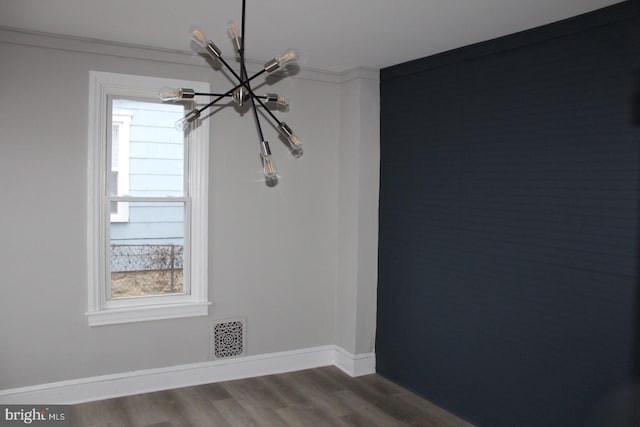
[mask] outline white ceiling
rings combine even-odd
[[[339,72],[358,66],[380,68],[557,21],[616,3],[621,0],[320,0],[316,1],[294,0],[247,0],[246,50],[248,58],[264,62],[292,46],[300,52],[301,67]],[[0,0],[0,26],[170,49],[189,50],[190,44],[187,32],[192,25],[198,25],[228,56],[232,49],[226,33],[226,25],[229,20],[241,21],[241,0]]]

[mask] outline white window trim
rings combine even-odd
[[[119,129],[118,136],[119,136],[118,147],[118,174],[117,187],[122,194],[128,194],[129,188],[129,152],[130,130],[132,113],[128,111],[123,111],[113,110],[113,126],[117,125]],[[117,202],[117,212],[110,214],[110,222],[129,222],[129,202]]]
[[[157,98],[158,89],[164,86],[193,88],[198,92],[210,93],[209,83],[90,71],[88,154],[87,258],[88,264],[88,321],[91,326],[208,315],[208,221],[208,171],[209,131],[208,126],[197,126],[190,131],[186,141],[189,150],[187,173],[189,189],[190,208],[187,213],[191,219],[187,231],[190,256],[190,294],[123,299],[114,304],[106,299],[106,255],[107,223],[104,192],[106,172],[106,151],[107,113],[107,95],[133,96],[144,98]]]

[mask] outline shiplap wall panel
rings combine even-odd
[[[627,2],[571,20],[383,70],[381,74],[381,171],[377,361],[377,371],[472,421],[484,426],[569,426],[592,422],[607,411],[606,399],[629,381],[638,357],[634,345],[640,325],[636,313],[638,274],[640,131],[636,121],[640,76],[640,9],[636,2]]]

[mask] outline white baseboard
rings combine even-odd
[[[375,372],[375,353],[354,355],[337,346],[325,346],[305,349],[192,364],[106,375],[12,389],[0,390],[0,404],[74,404],[169,389],[294,371],[334,365],[351,376],[359,376]]]
[[[375,373],[375,353],[369,353],[354,355],[341,348],[336,346],[335,349],[335,354],[334,365],[349,375],[355,377]]]

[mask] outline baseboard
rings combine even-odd
[[[335,349],[335,354],[334,365],[349,375],[355,377],[375,373],[375,353],[369,353],[354,355],[341,348],[336,346]]]
[[[251,356],[155,369],[151,369],[72,380],[19,388],[0,390],[0,404],[73,404],[195,385],[281,373],[334,365],[352,377],[375,372],[375,353],[354,355],[337,346],[323,346],[313,348]]]

